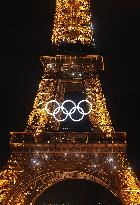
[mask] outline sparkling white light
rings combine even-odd
[[[65,121],[69,116],[71,120],[75,122],[77,122],[81,121],[84,117],[84,116],[89,114],[92,110],[92,104],[87,100],[82,100],[78,103],[77,107],[74,101],[70,100],[65,100],[62,104],[61,106],[56,100],[52,100],[48,102],[47,101],[45,108],[45,109],[49,115],[52,115],[55,119],[56,121],[61,122]],[[76,112],[77,109],[80,114],[81,114],[81,118],[77,119],[75,119],[71,116]],[[81,106],[82,103],[86,103],[85,102],[87,103],[89,108],[88,112],[84,112],[84,110]],[[57,116],[57,114],[60,112],[66,115],[63,119],[58,119]],[[65,107],[66,102],[68,104],[72,104],[72,108],[68,111]],[[54,110],[52,111],[50,111],[49,107],[52,108],[53,106]]]

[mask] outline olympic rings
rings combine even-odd
[[[72,121],[77,122],[81,121],[84,117],[84,116],[89,114],[92,110],[92,104],[87,100],[83,100],[78,103],[78,105],[77,105],[71,100],[67,100],[62,103],[62,105],[60,105],[56,100],[52,100],[48,102],[47,101],[45,108],[45,109],[49,115],[53,116],[56,121],[61,122],[65,121],[68,117],[69,116]],[[88,112],[84,112],[83,108],[81,106],[82,103],[85,103],[85,101],[88,105],[89,103],[89,108]],[[81,118],[77,119],[75,119],[72,117],[72,113],[73,115],[77,109],[80,114],[81,114]],[[67,115],[62,119],[58,119],[57,117],[57,113],[58,115],[60,111],[65,115]],[[65,107],[66,102],[67,103],[71,103],[72,104],[72,108],[68,111]],[[53,104],[55,104],[55,107],[53,112],[52,113],[49,109],[49,106],[54,106]]]

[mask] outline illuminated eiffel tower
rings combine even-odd
[[[99,77],[101,72],[104,68],[103,58],[99,55],[92,55],[91,49],[94,45],[93,34],[93,25],[91,21],[90,0],[56,0],[56,11],[54,21],[54,26],[52,36],[52,43],[57,53],[51,56],[42,56],[41,59],[44,69],[44,73],[34,103],[32,112],[30,113],[25,132],[11,132],[11,139],[10,144],[12,152],[11,157],[6,165],[0,175],[0,203],[3,205],[29,205],[34,204],[39,196],[48,188],[59,181],[69,179],[84,179],[96,182],[108,189],[117,197],[121,200],[122,204],[129,205],[140,204],[140,184],[133,171],[128,164],[126,154],[126,133],[119,132],[115,132],[108,112]],[[87,131],[85,126],[81,125],[82,121],[88,122]],[[79,101],[74,100],[71,96],[79,97]]]

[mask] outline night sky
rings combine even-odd
[[[10,131],[23,131],[29,114],[32,108],[33,103],[43,71],[43,68],[39,60],[40,56],[49,54],[50,50],[50,45],[51,31],[53,24],[53,19],[55,8],[55,0],[34,0],[24,1],[5,1],[1,7],[1,34],[1,53],[0,86],[1,105],[0,110],[1,115],[0,132],[0,154],[2,165],[4,164],[10,153],[8,144]],[[135,171],[140,179],[140,131],[140,109],[140,78],[139,74],[140,64],[140,58],[139,54],[140,44],[140,0],[95,0],[92,7],[95,32],[94,34],[96,46],[104,57],[105,66],[105,70],[102,75],[101,80],[108,107],[114,127],[116,131],[127,131],[127,140],[128,146],[127,150],[128,158]]]

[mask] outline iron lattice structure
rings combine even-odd
[[[56,45],[58,45],[65,41],[69,43],[75,43],[79,41],[83,44],[89,44],[93,43],[93,25],[91,20],[90,1],[91,0],[67,0],[59,1],[61,0],[56,0],[56,11],[54,23],[54,27],[52,37],[52,42]]]
[[[103,58],[99,55],[82,55],[65,55],[43,56],[40,58],[44,68],[44,73],[34,102],[33,109],[30,113],[25,132],[16,133],[11,131],[11,139],[10,143],[12,152],[11,157],[1,173],[0,174],[0,201],[2,205],[27,205],[34,204],[42,192],[54,184],[62,180],[71,179],[87,179],[98,183],[108,189],[117,197],[121,200],[123,205],[136,205],[140,204],[140,184],[133,171],[128,165],[126,153],[126,133],[115,132],[107,108],[105,98],[103,94],[99,76],[100,71],[104,70]],[[52,42],[57,45],[66,40],[70,43],[76,43],[77,39],[84,45],[91,43],[92,36],[90,8],[90,1],[76,0],[56,0],[57,6],[53,33],[52,38]],[[92,109],[88,117],[93,129],[86,132],[64,132],[60,131],[61,123],[54,120],[54,117],[48,114],[45,108],[47,102],[51,100],[56,100],[62,104],[66,93],[71,92],[75,92],[79,91],[85,93],[86,99],[92,103]],[[56,108],[52,105],[49,110]],[[61,112],[58,117],[61,119]],[[68,20],[71,15],[71,21]],[[64,17],[64,23],[61,22]],[[78,12],[75,8],[79,8]]]

